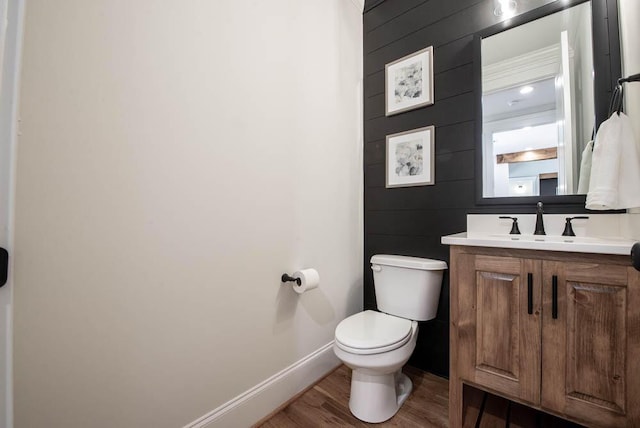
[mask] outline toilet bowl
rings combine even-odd
[[[379,327],[385,322],[384,317],[389,317],[392,324],[395,319],[409,321],[409,330],[403,338],[391,343],[385,343],[378,338],[372,337],[368,347],[363,343],[357,343],[348,334],[345,324],[341,323],[336,330],[336,339],[334,343],[334,352],[343,363],[353,370],[352,375],[349,407],[351,411],[358,419],[368,422],[382,422],[392,417],[408,397],[412,388],[412,384],[406,375],[402,374],[401,369],[409,359],[415,348],[418,332],[418,323],[378,312],[370,311],[365,311],[346,319],[360,321],[357,317],[362,317],[365,325],[366,321]],[[370,334],[375,335],[375,330],[363,328]],[[397,333],[400,338],[403,330],[400,326]]]
[[[409,396],[412,389],[411,381],[401,370],[414,351],[418,335],[418,321],[435,318],[439,298],[443,271],[447,264],[441,261],[402,256],[376,255],[371,260],[379,312],[368,310],[353,315],[340,322],[336,328],[333,349],[338,358],[352,370],[352,375],[349,407],[353,415],[365,422],[376,423],[388,420],[396,413]]]

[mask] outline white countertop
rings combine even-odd
[[[556,251],[586,253],[626,255],[630,255],[631,247],[637,241],[621,238],[606,239],[600,238],[578,237],[559,237],[528,235],[475,235],[468,238],[467,231],[442,237],[441,242],[448,245],[474,246],[504,248]]]
[[[499,219],[499,214],[468,214],[467,219],[467,231],[442,237],[441,242],[448,245],[475,246],[585,253],[624,255],[629,255],[633,244],[640,240],[640,214],[599,214],[589,215],[589,219],[583,220],[574,220],[573,225],[576,237],[561,236],[564,228],[566,217],[573,217],[573,215],[544,214],[544,221],[547,235],[533,235],[536,216],[531,214],[510,215],[517,218],[522,235],[509,235],[512,224],[511,220]]]

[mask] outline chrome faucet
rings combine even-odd
[[[543,216],[543,205],[542,201],[537,203],[536,216],[536,222],[534,235],[546,235],[544,227]]]

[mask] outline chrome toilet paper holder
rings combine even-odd
[[[293,277],[286,273],[283,273],[281,277],[281,281],[283,284],[287,282],[296,282],[296,283],[299,287],[301,284],[301,280],[302,279]]]

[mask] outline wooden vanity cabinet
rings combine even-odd
[[[464,427],[463,383],[549,413],[592,427],[640,427],[640,273],[631,267],[629,257],[589,254],[452,246],[451,251],[451,324],[450,427]]]

